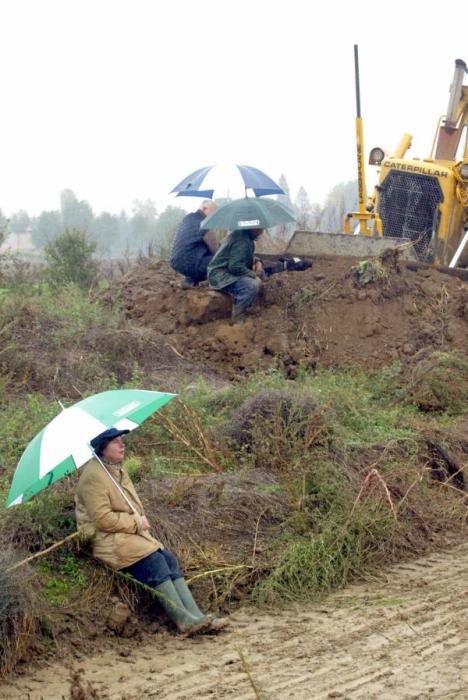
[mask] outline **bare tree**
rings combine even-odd
[[[307,231],[310,227],[311,211],[311,206],[309,198],[307,192],[303,186],[301,186],[296,197],[295,203],[295,207],[297,219],[297,223],[299,228]]]

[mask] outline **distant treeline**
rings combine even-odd
[[[274,233],[281,242],[288,239],[295,228],[306,230],[338,233],[343,231],[343,221],[347,212],[355,211],[358,205],[358,192],[357,181],[340,182],[332,188],[327,196],[323,205],[311,202],[305,187],[300,187],[294,200],[292,200],[288,183],[285,175],[280,176],[278,183],[286,193],[278,197],[279,201],[294,210],[297,224],[278,227]]]
[[[60,209],[44,211],[37,217],[32,217],[24,210],[13,213],[8,220],[0,210],[0,231],[4,234],[30,232],[33,244],[39,249],[66,230],[76,229],[85,232],[97,245],[97,250],[100,254],[114,257],[126,254],[133,254],[151,247],[155,255],[166,257],[178,223],[187,212],[179,206],[169,206],[159,213],[154,200],[135,201],[130,215],[123,209],[119,215],[103,212],[96,215],[88,201],[79,199],[71,189],[65,189],[60,196]],[[277,198],[296,213],[297,226],[276,227],[271,236],[282,241],[287,240],[295,228],[336,232],[342,231],[343,219],[346,212],[355,209],[357,205],[357,182],[338,183],[330,192],[323,206],[311,202],[305,188],[301,186],[295,199],[291,199],[289,186],[285,176],[281,175],[278,182],[286,194]],[[194,210],[198,202],[194,199]]]
[[[156,254],[162,254],[169,244],[178,222],[187,213],[179,206],[169,206],[159,214],[153,200],[135,201],[130,215],[123,209],[119,215],[103,212],[96,215],[88,201],[79,200],[72,190],[64,189],[60,196],[60,210],[43,211],[38,217],[33,218],[24,210],[16,212],[7,220],[0,214],[0,226],[6,234],[29,231],[35,246],[40,250],[50,241],[66,230],[79,230],[85,232],[95,242],[99,253],[114,257],[147,249],[150,244]]]

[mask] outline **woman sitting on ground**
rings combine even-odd
[[[189,635],[208,630],[219,630],[226,626],[227,620],[215,618],[200,611],[184,579],[174,555],[150,534],[150,525],[144,514],[141,502],[123,464],[126,449],[121,435],[130,431],[112,428],[96,436],[91,442],[96,456],[83,469],[75,496],[77,524],[82,532],[93,536],[93,556],[115,569],[131,576],[155,590],[163,607],[180,631]]]

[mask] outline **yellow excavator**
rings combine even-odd
[[[467,68],[466,63],[458,58],[455,62],[455,71],[446,115],[439,120],[430,156],[424,159],[409,160],[406,155],[411,145],[412,136],[405,133],[393,155],[387,154],[380,146],[370,151],[369,163],[380,168],[378,183],[372,196],[368,200],[366,194],[362,118],[360,106],[358,51],[355,45],[356,98],[357,108],[356,127],[359,211],[346,214],[342,234],[296,231],[288,245],[287,253],[294,255],[313,255],[330,254],[355,256],[378,255],[388,248],[400,247],[406,254],[420,262],[446,267],[468,267],[468,85],[463,84]],[[353,219],[358,221],[357,231],[353,234],[351,226]]]

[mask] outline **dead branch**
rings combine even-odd
[[[46,549],[41,551],[34,554],[6,569],[6,572],[10,572],[19,568],[29,562],[38,558],[42,557],[66,543],[78,537],[81,533],[77,531],[66,537],[60,541],[55,543]]]

